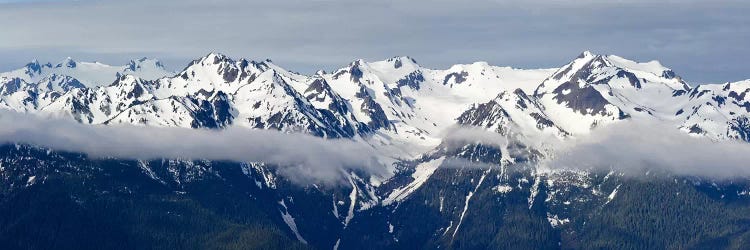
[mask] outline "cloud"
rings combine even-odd
[[[715,141],[702,136],[691,135],[679,130],[672,124],[666,122],[635,119],[598,127],[589,134],[563,139],[552,136],[516,137],[521,142],[534,148],[548,148],[552,150],[546,153],[547,158],[538,163],[541,167],[556,170],[613,170],[633,176],[637,176],[652,170],[663,171],[677,175],[698,176],[723,179],[750,175],[750,143],[739,141]],[[506,149],[509,140],[504,136],[482,128],[470,127],[452,127],[443,134],[447,145],[459,146],[472,143],[480,143]],[[446,160],[442,167],[451,168],[471,168],[486,169],[500,165],[451,158]],[[511,157],[528,153],[527,151],[509,152]]]
[[[628,121],[610,125],[594,130],[591,134],[559,144],[555,157],[546,164],[551,168],[574,169],[611,169],[630,174],[644,173],[649,170],[664,170],[673,174],[719,178],[731,178],[741,176],[750,176],[750,144],[738,141],[713,141],[704,137],[689,135],[668,124],[646,121]]]
[[[278,166],[279,173],[296,183],[341,183],[344,168],[359,171],[376,176],[387,177],[391,168],[384,162],[385,157],[365,143],[344,139],[325,139],[303,134],[288,134],[270,130],[253,130],[242,128],[230,128],[221,131],[197,129],[148,127],[128,125],[84,125],[68,119],[53,119],[12,112],[4,111],[0,113],[0,143],[22,143],[45,147],[55,150],[84,153],[95,158],[156,159],[193,159],[224,160],[242,162],[263,162]],[[625,121],[594,129],[591,134],[565,140],[559,140],[546,137],[543,143],[554,147],[551,158],[541,163],[543,168],[560,169],[587,170],[595,169],[614,170],[629,174],[639,174],[651,170],[663,170],[674,174],[718,178],[730,178],[738,176],[750,176],[749,158],[750,144],[736,141],[713,141],[703,137],[692,136],[678,130],[669,124],[646,121]],[[478,128],[454,127],[442,134],[447,145],[462,145],[476,143],[506,148],[508,140],[505,136]],[[443,167],[484,169],[498,165],[451,158],[446,160]]]
[[[659,59],[689,81],[712,82],[746,79],[750,64],[744,63],[750,52],[750,47],[744,45],[750,37],[750,15],[746,15],[750,7],[748,1],[675,1],[661,1],[656,9],[652,1],[636,0],[614,1],[538,1],[520,1],[508,0],[459,2],[453,1],[359,1],[325,0],[312,1],[176,0],[150,1],[83,0],[2,4],[0,8],[0,57],[0,69],[16,68],[34,58],[56,62],[68,56],[90,61],[98,60],[109,64],[125,64],[129,59],[145,56],[161,58],[174,69],[182,68],[190,60],[212,51],[256,59],[270,58],[280,65],[308,73],[321,69],[338,68],[355,59],[379,60],[396,55],[410,55],[428,67],[445,68],[452,64],[479,61],[519,67],[556,67],[566,63],[583,50],[619,55],[638,60]]]
[[[492,169],[499,169],[500,164],[493,164],[481,162],[473,161],[462,158],[451,157],[445,159],[440,166],[440,168],[463,169],[479,169],[483,170]]]
[[[377,161],[381,157],[368,145],[345,139],[324,139],[303,134],[287,134],[276,131],[233,128],[220,131],[199,129],[146,127],[127,125],[115,125],[109,126],[80,124],[69,119],[51,119],[12,112],[2,111],[0,115],[0,143],[22,143],[46,147],[56,150],[85,153],[91,157],[104,157],[136,159],[158,159],[165,158],[221,160],[244,162],[262,162],[278,165],[280,173],[295,183],[335,183],[341,180],[342,170],[349,169],[362,171],[374,175],[386,175],[389,167]]]
[[[463,126],[452,126],[441,132],[439,135],[442,139],[442,142],[447,144],[450,146],[460,146],[468,144],[481,144],[489,146],[494,146],[500,148],[506,148],[509,140],[503,135],[485,129],[481,127]]]

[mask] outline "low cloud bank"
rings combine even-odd
[[[484,129],[486,128],[469,126],[452,126],[441,133],[440,135],[443,140],[443,142],[452,145],[479,144],[498,147],[499,148],[504,148],[508,145],[508,140],[505,136],[495,132]]]
[[[556,156],[546,164],[552,168],[583,169],[601,168],[617,170],[629,174],[638,174],[652,169],[668,171],[675,174],[700,176],[716,178],[750,177],[750,143],[738,141],[713,141],[705,137],[690,135],[681,131],[669,124],[644,121],[627,121],[596,129],[589,135],[584,136],[561,143],[556,151]]]
[[[83,153],[96,158],[157,159],[193,159],[224,160],[242,162],[263,162],[277,166],[280,174],[292,181],[301,184],[322,182],[331,183],[342,181],[342,170],[351,169],[378,176],[388,176],[389,167],[380,161],[384,156],[367,144],[346,139],[324,139],[304,134],[288,134],[270,130],[255,130],[240,128],[229,128],[222,131],[179,128],[162,128],[125,125],[85,125],[66,119],[52,119],[12,112],[0,112],[0,143],[21,143],[35,145],[57,150]],[[611,169],[627,173],[642,173],[651,169],[664,170],[677,174],[722,178],[745,176],[750,177],[750,143],[735,141],[713,141],[704,137],[692,136],[678,130],[672,124],[638,121],[628,121],[610,125],[596,129],[589,134],[566,140],[551,139],[547,137],[532,141],[521,140],[527,145],[536,146],[543,144],[553,148],[553,156],[540,164],[553,169]],[[509,142],[505,136],[479,128],[454,127],[441,135],[446,143],[460,145],[479,143],[504,149]],[[442,167],[454,167],[487,168],[498,165],[466,162],[454,158]]]
[[[113,125],[109,126],[81,124],[68,119],[50,119],[12,112],[0,112],[0,143],[21,143],[42,146],[55,150],[81,152],[95,158],[104,157],[136,159],[158,159],[165,158],[223,160],[243,162],[262,162],[278,165],[280,173],[294,182],[301,183],[322,182],[333,183],[339,181],[342,176],[342,169],[361,170],[374,175],[386,174],[387,167],[377,161],[379,155],[368,145],[345,139],[325,139],[303,134],[287,134],[276,131],[233,128],[219,131],[179,128],[162,128],[127,125]]]
[[[548,148],[552,150],[546,159],[539,163],[544,167],[551,169],[586,170],[599,169],[607,171],[612,170],[636,176],[651,170],[666,171],[673,174],[725,179],[739,177],[750,177],[750,143],[731,140],[715,141],[703,136],[691,135],[680,130],[673,124],[667,122],[643,120],[629,120],[596,128],[589,134],[576,136],[572,138],[562,139],[552,136],[523,136],[516,139],[528,146]],[[505,149],[509,139],[504,136],[482,128],[470,127],[455,127],[446,131],[443,136],[446,142],[452,145],[460,145],[472,143],[479,143]],[[492,167],[497,167],[500,163],[495,164],[479,163],[466,160],[454,159],[448,164],[444,163],[441,167],[456,168],[475,168],[486,169]],[[511,156],[529,152],[509,152]]]

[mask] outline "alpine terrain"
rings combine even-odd
[[[142,58],[119,67],[67,59],[59,63],[32,62],[16,70],[0,73],[0,109],[41,117],[57,117],[92,126],[178,127],[199,130],[221,130],[232,128],[281,131],[291,136],[302,133],[329,140],[347,140],[374,149],[386,174],[342,168],[336,182],[298,182],[279,172],[279,166],[266,162],[215,161],[202,159],[120,159],[52,149],[45,146],[11,142],[0,146],[0,247],[8,249],[441,249],[743,249],[750,247],[750,176],[715,178],[658,168],[645,161],[642,171],[624,171],[614,166],[551,167],[547,164],[561,149],[560,144],[585,137],[597,130],[632,121],[657,122],[678,133],[719,143],[750,143],[750,80],[717,84],[692,85],[657,61],[637,62],[613,55],[598,55],[585,51],[557,69],[527,69],[493,66],[483,62],[456,65],[440,70],[425,68],[408,56],[373,62],[357,60],[339,69],[307,75],[289,71],[269,60],[256,61],[212,53],[192,61],[179,72],[170,72],[157,60]]]

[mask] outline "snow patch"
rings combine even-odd
[[[387,206],[395,202],[401,201],[407,197],[413,192],[423,185],[427,181],[437,168],[441,165],[445,158],[446,157],[440,157],[440,158],[419,164],[416,168],[414,173],[411,175],[414,180],[410,183],[400,188],[394,190],[383,200],[383,204]]]
[[[346,228],[351,220],[354,216],[354,212],[357,200],[358,189],[351,176],[350,175],[349,180],[349,181],[352,187],[352,190],[349,196],[350,200],[350,202],[348,212],[344,222],[344,228]]]
[[[619,188],[620,188],[621,184],[619,185],[608,195],[607,200],[604,205],[605,205],[611,202],[615,197],[617,193]]]
[[[458,224],[457,224],[452,236],[454,239],[461,225],[464,218],[469,207],[469,203],[474,193],[476,193],[483,182],[488,173],[492,170],[492,166],[490,168],[486,170],[480,178],[477,185],[474,189],[474,190],[469,192],[465,200],[465,204],[461,214],[460,217]]]
[[[36,176],[29,176],[27,180],[26,187],[28,187],[36,183]]]
[[[498,185],[494,187],[493,186],[492,190],[498,193],[502,194],[506,194],[512,191],[513,189],[513,187],[506,185]]]
[[[289,227],[293,232],[298,240],[304,244],[308,244],[307,242],[301,235],[298,231],[296,223],[294,217],[290,214],[288,212],[287,205],[286,207],[285,203],[283,199],[278,202],[279,206],[280,204],[284,209],[285,210],[281,211],[280,210],[282,218],[284,221]]]
[[[547,213],[547,217],[548,221],[553,228],[555,228],[559,226],[561,226],[570,222],[571,221],[567,218],[561,219],[557,216],[559,215],[552,215],[549,213]]]

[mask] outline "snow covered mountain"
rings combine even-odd
[[[746,80],[732,83],[701,85],[692,89],[687,95],[689,99],[686,104],[675,113],[681,123],[681,128],[691,133],[698,134],[720,139],[738,139],[750,142],[750,100],[747,94],[750,90],[750,81]]]
[[[224,55],[213,53],[192,62],[179,73],[168,73],[158,61],[144,58],[120,67],[66,60],[55,65],[33,62],[20,69],[0,74],[0,103],[3,108],[24,112],[71,116],[79,121],[92,124],[125,123],[159,126],[200,127],[218,128],[233,125],[255,128],[306,132],[325,137],[351,137],[376,134],[374,141],[402,150],[410,148],[408,155],[416,156],[440,144],[440,132],[455,124],[460,114],[478,105],[487,110],[490,101],[496,106],[505,101],[504,112],[522,111],[537,123],[516,124],[521,128],[538,127],[544,123],[556,128],[558,135],[587,133],[593,127],[631,117],[672,121],[685,130],[708,135],[714,138],[744,138],[741,129],[748,105],[745,96],[747,81],[717,85],[702,85],[692,88],[671,70],[656,62],[638,63],[615,56],[605,56],[584,52],[570,63],[558,69],[526,70],[492,66],[482,62],[465,65],[455,65],[446,70],[435,70],[422,67],[411,57],[398,57],[376,62],[357,60],[331,73],[318,72],[314,75],[303,75],[286,70],[268,60],[260,62],[232,59]],[[507,106],[512,102],[519,103],[518,107]]]
[[[675,108],[681,106],[684,101],[680,98],[691,88],[669,69],[654,61],[646,63],[638,63],[615,56],[594,55],[589,52],[584,52],[572,62],[564,66],[543,82],[534,92],[534,96],[538,98],[541,104],[551,115],[551,119],[568,131],[574,133],[586,133],[594,126],[643,114],[661,119],[668,119],[674,115]]]
[[[149,65],[162,69],[158,62],[146,60],[135,61],[116,73],[114,67],[102,66],[100,71],[91,70],[99,64],[79,63],[68,60],[56,66],[40,66],[42,70],[36,70],[38,63],[33,63],[24,68],[3,74],[3,107],[17,111],[59,116],[70,116],[81,122],[92,124],[122,123],[163,126],[222,128],[230,125],[295,132],[305,132],[329,138],[366,136],[373,144],[400,157],[414,157],[439,144],[441,131],[455,124],[455,118],[473,104],[489,101],[501,91],[521,87],[529,91],[554,69],[527,70],[490,66],[483,62],[466,65],[456,65],[447,70],[434,70],[421,67],[412,58],[400,57],[369,63],[359,59],[346,67],[333,72],[306,76],[286,70],[268,61],[257,62],[244,59],[236,60],[220,54],[212,53],[190,63],[184,70],[170,76],[153,77],[155,71]],[[104,74],[113,74],[109,79]]]
[[[86,62],[77,62],[69,57],[63,61],[54,65],[50,63],[41,64],[36,60],[19,69],[8,72],[0,73],[0,84],[2,88],[2,96],[0,102],[0,107],[23,112],[31,112],[38,111],[50,105],[61,96],[77,89],[95,88],[112,84],[122,76],[131,75],[147,80],[153,80],[173,74],[166,70],[159,61],[145,58],[130,61],[126,66],[111,66],[96,62],[92,63]]]
[[[138,169],[117,171],[102,167],[110,162],[83,160],[77,155],[46,155],[29,146],[1,148],[5,154],[0,169],[8,193],[53,180],[56,173],[126,183],[112,189],[137,189],[151,185],[162,191],[207,195],[216,190],[252,200],[243,208],[253,212],[252,218],[269,218],[268,225],[278,225],[284,237],[320,248],[474,248],[502,243],[509,247],[538,246],[513,237],[531,237],[551,248],[563,246],[574,248],[592,236],[627,229],[593,228],[587,222],[607,223],[607,207],[628,207],[624,199],[635,199],[632,195],[649,190],[649,186],[615,171],[549,170],[538,164],[555,152],[554,144],[546,144],[544,138],[566,140],[588,134],[592,129],[626,120],[655,120],[671,125],[674,129],[718,141],[733,140],[750,142],[750,81],[690,86],[670,69],[655,61],[641,63],[610,55],[596,55],[587,51],[558,69],[522,69],[492,66],[484,62],[455,65],[443,70],[425,68],[409,57],[397,57],[375,62],[356,60],[337,70],[306,75],[287,70],[269,60],[255,61],[212,53],[189,63],[183,70],[170,74],[157,60],[141,59],[120,67],[66,60],[58,64],[33,62],[18,70],[0,73],[0,108],[39,115],[69,117],[85,124],[131,124],[146,126],[223,129],[232,126],[306,133],[325,138],[346,138],[375,147],[390,165],[390,176],[375,176],[343,169],[344,187],[296,186],[263,163],[222,163],[178,160],[118,162]],[[644,174],[660,183],[679,183],[663,189],[678,192],[707,192],[710,196],[749,202],[750,185],[743,179],[725,183],[694,177]],[[504,138],[503,144],[489,144],[479,139],[458,144],[446,140],[446,134],[457,126],[470,127]],[[509,231],[509,221],[535,230],[531,235],[518,236]],[[497,234],[489,238],[477,238],[487,226]],[[18,165],[17,156],[38,161]],[[690,196],[691,202],[704,201]],[[127,178],[138,176],[137,183]]]

